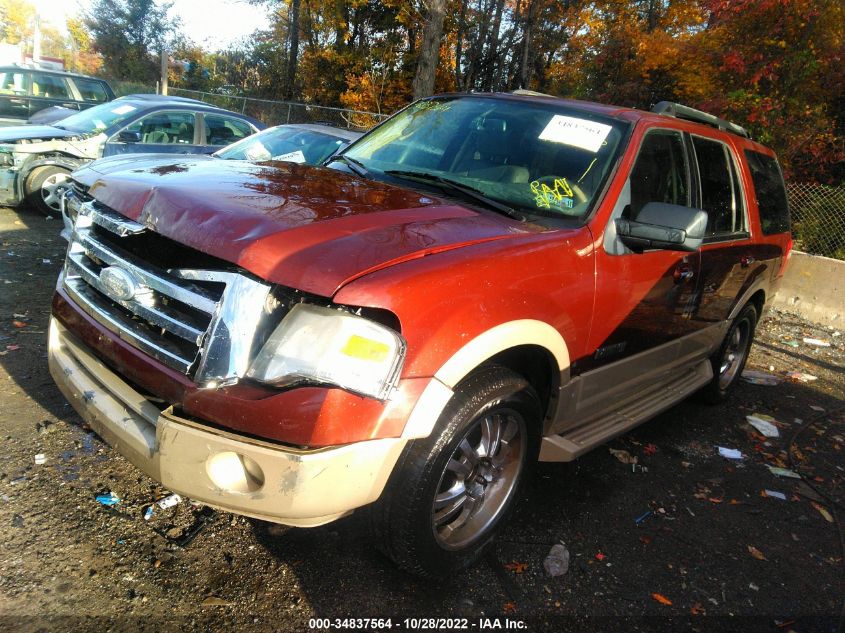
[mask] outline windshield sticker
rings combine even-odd
[[[135,107],[127,104],[125,104],[111,110],[112,114],[122,115],[133,111],[136,109]]]
[[[304,154],[301,150],[296,150],[298,151],[291,152],[274,157],[275,160],[287,161],[297,163],[305,163],[306,161]]]
[[[596,153],[600,148],[612,129],[609,125],[582,119],[560,115],[554,115],[538,138],[539,139],[568,145]]]
[[[566,178],[558,178],[554,180],[554,189],[538,181],[534,181],[530,183],[530,188],[535,197],[535,204],[538,208],[549,209],[555,208],[563,210],[572,209],[574,205],[573,196],[573,192]]]
[[[271,159],[272,155],[260,141],[255,140],[253,144],[246,148],[244,154],[246,159],[252,161],[259,161]]]

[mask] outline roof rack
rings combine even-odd
[[[705,124],[723,130],[727,131],[745,138],[750,138],[749,134],[743,127],[727,121],[705,112],[683,105],[667,101],[661,101],[652,107],[651,112],[658,114],[662,114],[673,117]]]

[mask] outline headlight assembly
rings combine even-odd
[[[264,345],[247,373],[248,377],[271,385],[282,386],[305,380],[332,384],[353,392],[383,400],[387,400],[399,377],[405,353],[405,342],[398,333],[369,319],[335,309],[305,304],[296,304],[284,318]]]

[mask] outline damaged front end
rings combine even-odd
[[[28,157],[28,154],[18,152],[16,144],[4,143],[0,145],[0,205],[15,206],[22,200],[22,188],[19,179],[19,174],[20,168]]]

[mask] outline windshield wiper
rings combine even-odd
[[[327,165],[337,161],[343,161],[357,175],[363,178],[369,178],[370,176],[369,172],[364,165],[364,164],[356,159],[340,154],[336,154],[328,159],[325,164]]]
[[[481,191],[463,183],[436,175],[423,172],[399,170],[386,170],[384,174],[439,185],[441,189],[459,193],[490,208],[522,222],[528,221],[525,216],[509,206],[489,197]]]

